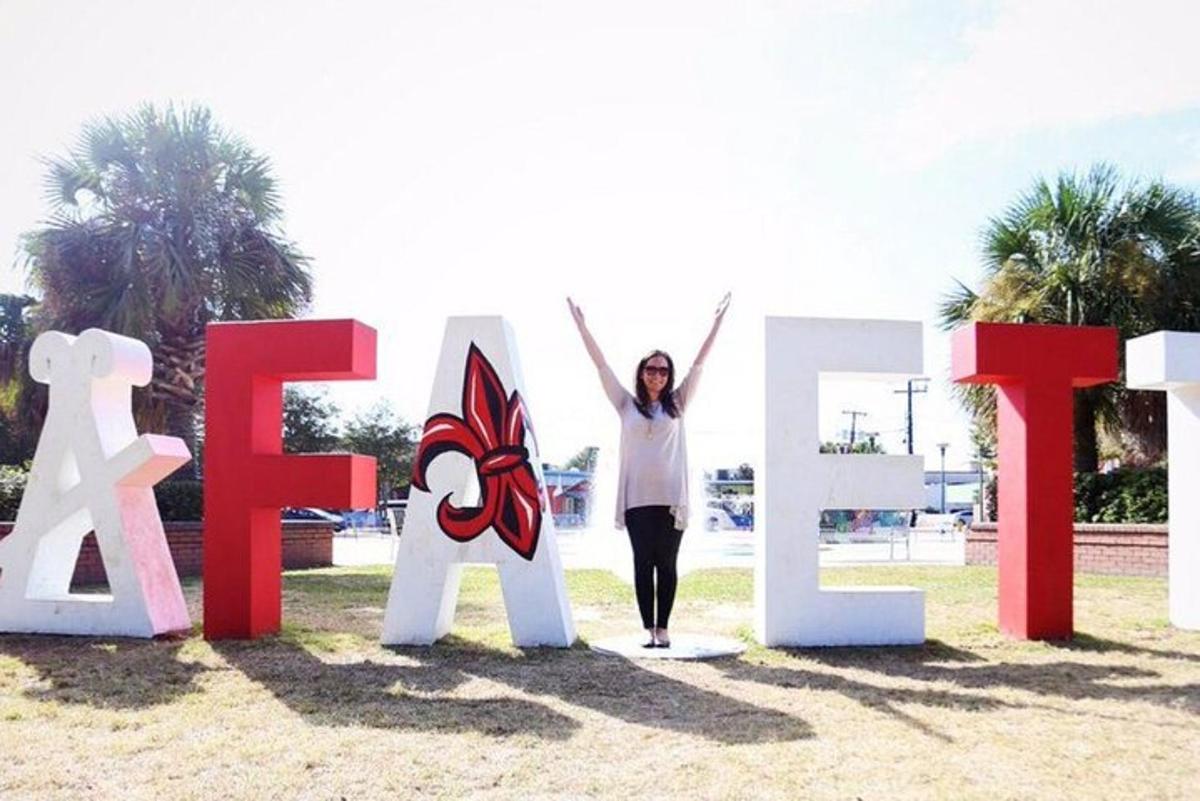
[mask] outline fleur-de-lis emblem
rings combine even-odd
[[[480,487],[480,505],[476,507],[456,507],[448,494],[438,503],[436,516],[438,525],[447,536],[459,542],[470,541],[492,526],[504,543],[526,560],[532,560],[538,543],[543,513],[543,497],[524,442],[527,429],[533,433],[523,399],[515,389],[508,397],[495,370],[479,348],[473,342],[468,352],[463,383],[462,418],[443,412],[427,419],[414,462],[412,486],[427,492],[426,470],[436,457],[448,451],[463,453],[473,459]]]

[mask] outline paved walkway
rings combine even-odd
[[[852,566],[866,564],[964,564],[964,543],[961,533],[917,529],[907,541],[822,544],[820,554],[821,567]],[[559,533],[558,540],[561,557],[566,569],[595,568],[611,570],[626,581],[632,581],[632,567],[628,542],[622,531],[568,530]],[[700,569],[723,567],[751,568],[754,564],[755,533],[751,531],[689,531],[684,537],[679,559],[679,570],[683,574]],[[390,564],[395,560],[394,539],[385,533],[363,531],[356,534],[340,534],[334,538],[334,564],[343,566]]]

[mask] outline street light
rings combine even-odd
[[[977,463],[978,482],[979,516],[977,522],[987,522],[985,472],[984,467],[984,460],[992,456],[982,444],[978,446]]]
[[[941,455],[940,510],[942,514],[946,514],[946,481],[945,458],[945,453],[950,443],[942,442],[937,444]]]

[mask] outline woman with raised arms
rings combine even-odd
[[[567,302],[588,353],[597,368],[604,391],[620,417],[621,431],[616,508],[616,526],[627,530],[633,551],[635,588],[639,611],[649,638],[644,647],[670,647],[668,625],[677,586],[676,559],[688,516],[688,474],[684,417],[694,397],[703,366],[719,330],[731,297],[728,292],[719,303],[709,332],[685,377],[676,386],[674,361],[662,350],[653,350],[636,365],[633,394],[625,389],[612,371],[586,325],[583,311],[568,297]]]

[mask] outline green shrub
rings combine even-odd
[[[154,488],[160,515],[164,521],[198,521],[202,519],[203,501],[203,483],[198,480],[182,479],[161,482]]]
[[[1123,469],[1104,474],[1090,473],[1076,475],[1076,520],[1082,522],[1109,523],[1161,523],[1167,521],[1167,468],[1149,468],[1145,469]]]
[[[1075,478],[1075,520],[1079,522],[1100,523],[1167,523],[1167,470],[1163,466],[1158,468],[1122,469],[1107,473],[1076,473]],[[987,491],[991,513],[996,516],[997,484],[994,474],[987,483]]]
[[[24,491],[28,476],[28,472],[22,467],[10,465],[0,465],[0,520],[9,521],[15,520]]]
[[[204,510],[204,483],[184,478],[178,481],[164,481],[154,487],[154,495],[158,502],[158,512],[164,520],[199,520]],[[17,511],[21,506],[21,498],[25,493],[25,483],[29,478],[29,471],[23,467],[0,464],[0,520],[17,520]]]

